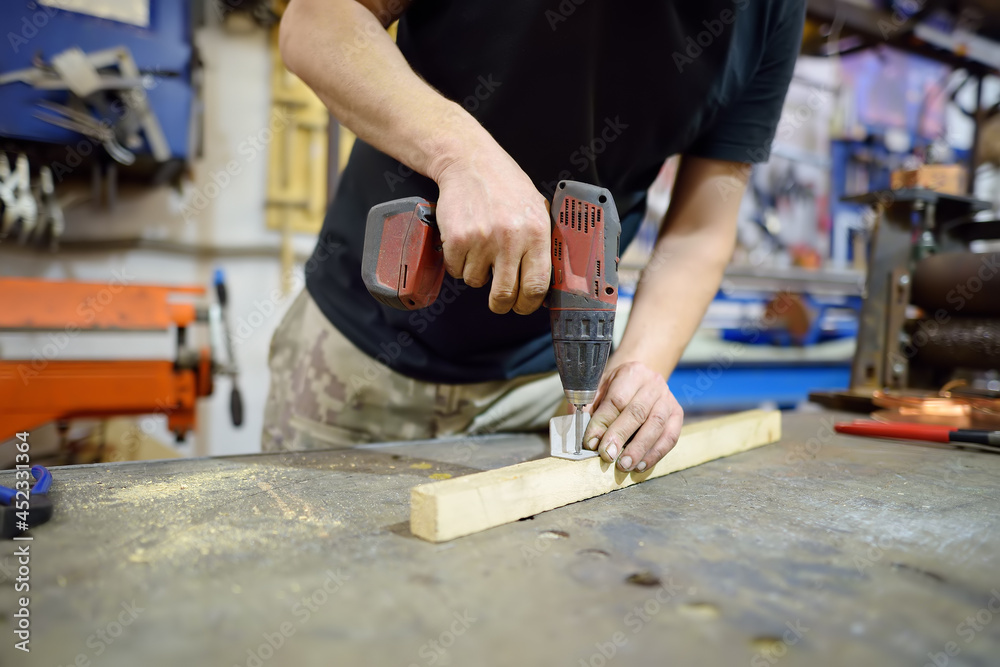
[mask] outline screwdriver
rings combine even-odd
[[[837,423],[834,427],[836,432],[849,435],[896,439],[915,440],[943,443],[962,443],[975,444],[1000,450],[1000,431],[965,429],[946,426],[923,424],[893,423],[884,423],[858,420],[852,423]]]

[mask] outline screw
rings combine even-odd
[[[905,366],[901,363],[895,363],[892,368],[893,372],[897,375],[901,375],[905,370]]]
[[[904,274],[899,278],[898,283],[899,285],[905,287],[910,283],[910,277],[908,274]]]

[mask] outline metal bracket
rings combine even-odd
[[[553,457],[571,460],[582,460],[598,456],[598,452],[584,449],[578,454],[575,452],[576,446],[582,438],[582,434],[577,434],[575,426],[575,416],[571,414],[550,419],[550,453]],[[592,418],[589,413],[584,413],[583,422],[584,431]]]
[[[884,366],[882,370],[883,383],[889,388],[895,390],[905,390],[908,386],[909,359],[903,354],[903,348],[907,308],[910,302],[910,287],[911,279],[909,268],[904,266],[892,268],[884,304],[886,311],[885,340],[883,344]]]

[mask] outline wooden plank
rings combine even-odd
[[[781,412],[753,410],[684,426],[677,446],[654,467],[642,473],[625,473],[599,458],[575,461],[552,458],[531,461],[439,482],[420,485],[411,490],[411,533],[430,542],[441,542],[471,534],[671,473],[777,441],[781,436]]]

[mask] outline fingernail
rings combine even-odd
[[[595,450],[597,447],[599,442],[599,438],[593,437],[588,441],[586,445],[587,449],[591,450]]]
[[[622,468],[627,470],[631,467],[632,463],[632,459],[626,455],[621,458],[619,463]]]
[[[647,466],[646,462],[641,460],[637,466],[637,470],[641,472],[645,470]]]
[[[616,458],[617,451],[616,446],[612,444],[607,447],[606,452],[608,457],[613,460]]]

